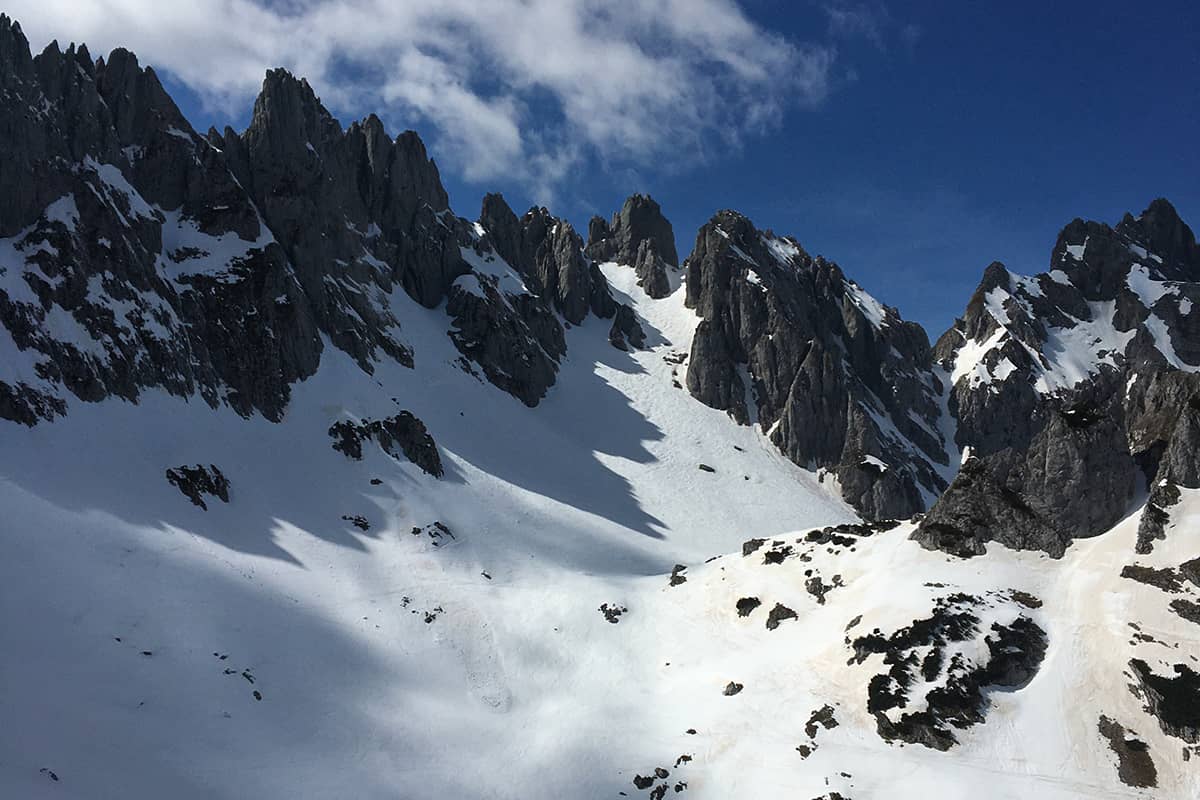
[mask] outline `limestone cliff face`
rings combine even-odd
[[[593,217],[589,225],[587,254],[598,262],[614,261],[634,268],[638,277],[638,282],[650,297],[660,299],[667,296],[672,288],[668,273],[679,267],[673,228],[662,212],[659,204],[647,195],[636,194],[629,197],[609,223],[600,217]]]
[[[948,404],[957,421],[957,446],[969,448],[970,460],[915,534],[922,544],[964,554],[982,553],[987,541],[1061,554],[1072,539],[1102,533],[1125,514],[1140,481],[1200,487],[1195,445],[1200,401],[1200,318],[1191,309],[1200,302],[1200,252],[1191,231],[1167,201],[1159,199],[1137,217],[1127,214],[1115,228],[1098,222],[1073,221],[1059,234],[1048,271],[1031,278],[1012,274],[1000,264],[990,265],[961,319],[936,343],[935,356],[953,380]]]
[[[287,405],[292,384],[316,372],[325,340],[347,353],[368,373],[384,357],[412,367],[416,355],[405,339],[399,291],[430,309],[446,303],[450,339],[495,384],[533,406],[552,385],[565,347],[562,326],[593,314],[614,321],[610,337],[619,347],[637,346],[643,339],[634,314],[614,301],[602,274],[583,253],[583,242],[569,225],[536,208],[519,222],[503,202],[486,201],[479,225],[453,215],[437,167],[412,131],[392,139],[375,115],[342,129],[305,81],[278,69],[267,73],[248,130],[196,134],[151,70],[123,49],[95,61],[85,47],[50,47],[34,58],[18,24],[0,15],[0,268],[0,321],[25,367],[0,378],[0,417],[29,424],[64,413],[69,395],[92,402],[115,396],[133,401],[150,386],[278,420]],[[528,279],[528,288],[492,287],[496,258]]]
[[[671,224],[652,197],[633,194],[610,220],[592,218],[586,244],[570,223],[537,206],[518,217],[499,194],[486,195],[476,223],[454,215],[435,163],[415,132],[391,137],[373,114],[343,129],[305,81],[279,69],[268,72],[247,130],[196,134],[150,68],[122,48],[96,60],[83,45],[32,54],[19,25],[0,13],[0,355],[0,419],[32,426],[67,413],[71,401],[135,401],[151,387],[277,421],[285,414],[293,385],[317,372],[326,344],[345,352],[368,374],[385,358],[412,367],[422,358],[405,336],[405,313],[440,308],[462,367],[533,407],[552,389],[568,345],[565,330],[596,317],[614,348],[642,348],[647,340],[634,310],[616,300],[599,265],[608,261],[629,267],[650,299],[680,291],[699,319],[687,365],[686,388],[696,399],[762,431],[794,463],[821,471],[865,518],[926,516],[914,535],[923,545],[962,555],[979,554],[990,541],[1061,555],[1074,539],[1102,532],[1125,514],[1142,480],[1152,488],[1137,547],[1146,552],[1163,533],[1160,519],[1179,486],[1200,486],[1200,245],[1170,203],[1160,199],[1114,226],[1075,219],[1058,236],[1047,272],[1029,278],[992,263],[957,323],[931,348],[923,330],[876,301],[834,264],[728,210],[717,214],[699,230],[691,253],[680,266]]]
[[[923,510],[945,485],[946,445],[939,431],[941,383],[930,369],[930,347],[922,329],[877,302],[829,261],[809,256],[796,241],[759,231],[743,215],[724,210],[703,227],[685,264],[687,303],[702,318],[693,341],[686,386],[702,403],[726,410],[741,423],[757,422],[786,456],[801,466],[827,469],[836,477],[845,499],[870,518],[906,517]]]

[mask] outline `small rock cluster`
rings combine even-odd
[[[166,477],[169,483],[177,488],[195,505],[207,511],[207,505],[203,498],[206,494],[228,504],[230,483],[216,466],[211,464],[207,467],[198,464],[194,467],[182,466],[166,470]]]
[[[380,420],[364,420],[360,422],[340,421],[329,427],[328,434],[333,440],[334,449],[355,460],[361,460],[363,456],[362,444],[366,441],[374,441],[390,456],[398,458],[402,455],[427,473],[435,477],[443,477],[443,468],[438,449],[423,422],[407,411],[402,411],[394,416]]]

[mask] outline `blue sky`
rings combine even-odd
[[[1200,10],[1192,3],[1063,2],[1019,3],[736,0],[631,0],[616,6],[591,0],[495,0],[488,15],[470,0],[310,0],[304,4],[249,0],[211,0],[173,9],[149,0],[103,0],[81,7],[66,0],[11,0],[36,49],[51,39],[87,41],[95,54],[123,44],[159,69],[194,126],[245,125],[264,68],[280,64],[308,77],[343,124],[375,110],[395,133],[410,127],[420,132],[439,163],[456,212],[474,218],[483,192],[501,190],[518,212],[537,201],[584,230],[592,212],[608,216],[635,190],[655,195],[676,228],[681,255],[689,252],[697,229],[717,208],[732,208],[838,262],[852,278],[937,337],[963,308],[984,267],[994,259],[1024,273],[1044,270],[1057,231],[1076,215],[1111,222],[1163,195],[1200,229]]]

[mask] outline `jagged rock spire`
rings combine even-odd
[[[1028,278],[994,264],[988,267],[962,318],[939,340],[935,355],[954,381],[947,402],[956,423],[956,444],[972,455],[917,531],[916,538],[925,545],[964,555],[982,554],[988,541],[1061,555],[1074,539],[1101,533],[1127,513],[1140,469],[1154,486],[1200,482],[1200,459],[1190,456],[1200,423],[1200,329],[1192,307],[1200,303],[1195,239],[1169,202],[1159,198],[1137,217],[1127,214],[1116,227],[1077,218],[1062,229],[1052,252],[1050,271]]]
[[[659,204],[647,195],[636,194],[629,197],[608,224],[597,215],[589,223],[588,256],[597,261],[614,261],[634,267],[638,277],[638,282],[652,298],[664,298],[671,290],[668,270],[679,266],[673,229],[670,223],[662,213]]]

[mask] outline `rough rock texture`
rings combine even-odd
[[[1060,558],[1071,540],[1083,531],[1102,532],[1123,514],[1133,493],[1137,472],[1118,420],[1111,413],[1075,411],[1067,412],[1048,411],[1049,421],[1024,449],[1009,447],[986,458],[969,458],[944,494],[921,522],[919,540],[922,544],[963,556],[983,554],[985,541],[995,541],[1015,549],[1038,549]]]
[[[545,208],[533,208],[519,219],[499,194],[489,194],[484,197],[477,229],[481,236],[476,246],[474,274],[458,279],[452,286],[447,309],[453,320],[452,340],[463,354],[480,365],[490,381],[531,406],[536,404],[554,382],[559,362],[567,347],[560,317],[568,325],[579,325],[590,315],[612,322],[608,334],[610,342],[621,349],[644,346],[644,334],[631,308],[615,301],[604,276],[595,263],[584,256],[582,240],[569,223],[552,216]]]
[[[122,48],[96,61],[83,46],[62,51],[54,43],[34,58],[17,23],[0,16],[0,236],[0,325],[11,339],[13,367],[0,377],[0,418],[30,425],[66,413],[70,397],[93,402],[116,396],[132,402],[149,386],[278,421],[288,404],[291,385],[318,370],[324,340],[349,354],[367,373],[384,357],[412,367],[415,355],[404,339],[402,317],[410,298],[430,309],[446,302],[451,337],[466,359],[477,362],[488,380],[533,406],[552,384],[565,346],[561,320],[578,325],[588,313],[613,322],[608,335],[620,347],[639,347],[645,339],[633,311],[614,302],[602,273],[583,254],[583,241],[569,226],[537,208],[518,221],[496,195],[485,200],[482,226],[453,215],[436,166],[411,130],[392,139],[374,114],[343,129],[304,81],[281,69],[268,71],[248,129],[196,134],[153,73]]]
[[[1031,278],[1013,274],[999,264],[989,266],[963,317],[938,341],[933,354],[950,378],[949,410],[957,421],[956,445],[969,449],[970,458],[913,536],[922,544],[962,555],[982,554],[986,541],[1061,555],[1071,540],[1104,532],[1127,513],[1137,487],[1139,470],[1155,489],[1141,524],[1137,552],[1148,552],[1161,535],[1170,486],[1200,487],[1200,318],[1190,311],[1200,300],[1200,251],[1191,232],[1166,200],[1156,200],[1137,218],[1128,215],[1115,227],[1076,219],[1061,232],[1053,252],[1050,271]]]
[[[1154,542],[1165,538],[1165,528],[1170,519],[1169,508],[1179,502],[1181,496],[1178,487],[1168,481],[1160,481],[1153,486],[1139,521],[1135,551],[1139,554],[1147,554],[1153,551]]]
[[[150,68],[140,67],[135,56],[118,48],[107,59],[93,60],[84,46],[61,51],[55,43],[33,58],[19,26],[0,15],[0,219],[0,323],[15,344],[15,371],[0,378],[0,417],[28,424],[66,412],[66,393],[89,402],[113,396],[135,401],[144,387],[158,386],[175,395],[199,395],[212,406],[224,401],[240,413],[278,419],[289,396],[289,384],[315,371],[321,350],[319,322],[287,262],[285,252],[261,224],[255,207],[227,168],[222,154],[193,132]]]
[[[941,384],[930,370],[929,344],[920,326],[902,321],[894,310],[883,307],[845,276],[835,264],[806,254],[796,241],[757,231],[748,219],[734,212],[722,211],[700,230],[692,253],[685,262],[687,303],[702,318],[693,341],[687,376],[688,391],[707,405],[726,410],[741,423],[757,422],[786,456],[801,466],[831,470],[847,501],[868,518],[901,518],[919,512],[947,485],[940,471],[949,462],[939,430]]]
[[[984,599],[960,593],[938,598],[930,615],[886,636],[878,631],[853,640],[854,662],[862,663],[873,654],[881,654],[888,671],[875,675],[869,682],[867,711],[875,716],[879,735],[886,740],[920,744],[938,750],[947,750],[958,742],[953,731],[985,722],[988,705],[986,693],[991,688],[1016,690],[1026,685],[1039,670],[1048,645],[1045,631],[1017,608],[993,609]],[[985,612],[995,617],[986,629],[982,626]]]
[[[1186,664],[1173,665],[1174,677],[1165,677],[1155,673],[1146,662],[1134,658],[1129,664],[1137,683],[1136,689],[1147,705],[1147,711],[1157,718],[1163,732],[1191,744],[1200,743],[1200,676]]]
[[[185,465],[166,470],[166,477],[169,483],[177,488],[195,505],[207,511],[207,505],[203,498],[204,494],[219,499],[225,503],[229,502],[229,481],[215,465],[189,467]]]
[[[1136,733],[1126,730],[1123,726],[1106,716],[1100,716],[1098,728],[1100,733],[1108,742],[1118,761],[1118,777],[1125,785],[1142,788],[1157,786],[1157,772],[1147,744],[1136,737]]]
[[[552,216],[546,208],[532,208],[519,220],[500,194],[489,194],[484,198],[479,223],[487,233],[487,240],[501,257],[525,279],[534,293],[552,299],[554,307],[572,325],[580,324],[589,312],[606,319],[614,316],[616,306],[603,275],[584,255],[582,240],[569,223]]]
[[[362,443],[369,440],[376,442],[382,450],[395,458],[403,456],[429,474],[439,478],[444,474],[438,447],[422,421],[406,410],[384,420],[367,420],[357,423],[342,420],[330,427],[328,434],[334,440],[332,447],[355,461],[363,458]]]
[[[281,69],[268,71],[248,129],[241,135],[228,128],[221,134],[210,132],[209,141],[226,154],[227,162],[283,248],[323,327],[335,345],[354,356],[367,370],[377,348],[398,360],[411,362],[411,354],[398,339],[399,323],[386,306],[375,301],[375,287],[388,294],[397,283],[421,304],[431,307],[441,302],[454,278],[470,270],[459,249],[471,243],[469,225],[451,214],[436,166],[427,156],[419,136],[409,131],[392,140],[374,115],[344,130],[322,105],[307,82]]]
[[[614,261],[634,268],[640,285],[650,297],[658,299],[665,297],[672,291],[669,272],[678,268],[679,264],[673,228],[662,212],[657,202],[647,195],[636,194],[629,197],[609,223],[597,216],[590,221],[587,250],[588,256],[598,262]]]

